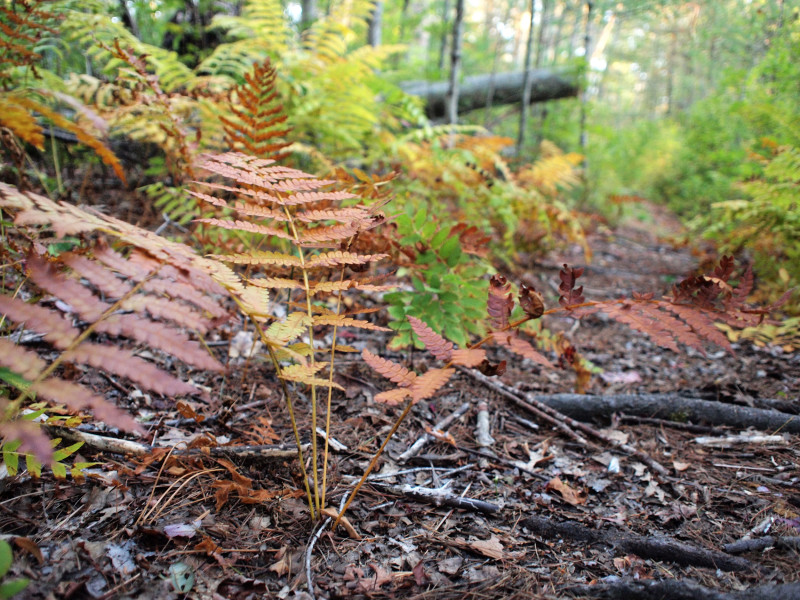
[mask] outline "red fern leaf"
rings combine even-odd
[[[234,221],[214,218],[201,218],[194,221],[225,229],[248,232],[262,235],[273,236],[283,239],[289,240],[293,239],[291,235],[283,230],[247,221],[235,220]]]
[[[330,251],[332,252],[322,253],[309,259],[305,266],[308,269],[325,267],[326,268],[345,265],[363,265],[386,258],[389,254],[374,254],[362,255],[350,252],[340,251]]]
[[[402,388],[408,387],[413,384],[417,376],[414,372],[394,362],[376,355],[365,349],[362,352],[362,356],[367,364],[376,372],[388,379]]]
[[[35,380],[48,365],[35,353],[24,349],[17,346],[7,338],[0,338],[0,366],[5,367],[18,374],[29,381]]]
[[[81,332],[71,325],[67,319],[57,312],[38,305],[28,304],[19,299],[8,296],[0,295],[0,313],[17,323],[23,324],[29,329],[43,335],[46,341],[61,349],[68,347]]]
[[[91,409],[96,418],[112,426],[129,431],[144,433],[143,428],[128,414],[124,412],[100,396],[94,394],[83,386],[57,378],[49,378],[32,386],[32,390],[46,399],[57,404],[64,404],[76,411]]]
[[[64,359],[74,363],[87,364],[100,369],[126,377],[144,388],[166,396],[187,395],[198,393],[197,388],[178,379],[161,370],[154,365],[134,355],[130,352],[116,347],[91,343],[82,343],[74,349],[64,353]]]
[[[734,351],[725,335],[720,330],[715,327],[714,322],[716,315],[713,313],[694,306],[666,303],[665,307],[679,316],[691,327],[698,336],[714,344],[723,348],[733,355]]]
[[[349,327],[377,331],[391,331],[389,328],[378,326],[367,321],[354,319],[337,315],[320,315],[314,317],[313,321],[315,326],[320,325],[328,325],[342,327]]]
[[[575,284],[577,280],[584,272],[584,268],[571,268],[565,263],[562,270],[560,270],[559,275],[561,282],[559,286],[560,295],[559,300],[560,305],[567,308],[571,306],[584,303],[585,299],[583,296],[583,285],[575,289]]]
[[[510,290],[511,285],[504,276],[497,274],[491,277],[488,293],[487,310],[490,322],[490,327],[495,330],[501,330],[509,326],[509,318],[514,307],[514,303]]]
[[[640,312],[642,308],[641,304],[632,304],[628,302],[601,304],[601,309],[610,317],[617,321],[623,323],[636,330],[646,334],[656,343],[677,353],[679,349],[677,345],[674,341],[671,332],[667,330],[660,324],[658,320],[647,314]]]
[[[437,333],[425,323],[416,317],[409,316],[408,319],[412,329],[426,348],[436,358],[444,362],[449,361],[452,355],[454,344],[448,341]]]

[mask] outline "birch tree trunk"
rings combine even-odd
[[[531,66],[535,16],[535,0],[530,0],[530,16],[528,38],[526,46],[524,65],[523,96],[520,111],[520,115],[516,145],[516,154],[520,157],[521,149],[523,144],[529,111],[531,83]]]
[[[382,29],[383,7],[383,0],[378,0],[375,4],[369,23],[368,34],[368,44],[373,47],[379,47],[382,42]]]

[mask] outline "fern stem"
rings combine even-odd
[[[347,509],[374,468],[388,443],[396,432],[409,413],[414,403],[413,398],[410,398],[397,420],[396,420],[384,441],[371,460],[367,468],[342,509],[336,519],[331,529],[334,533],[336,529]]]
[[[281,367],[274,350],[261,326],[252,314],[248,313],[240,301],[234,296],[232,297],[244,314],[248,314],[259,335],[267,348],[271,360],[276,371],[276,374],[281,385],[288,411],[292,428],[298,451],[298,458],[312,520],[316,519],[316,514],[309,484],[301,442],[293,405],[286,381],[281,376]]]
[[[283,209],[293,236],[298,256],[300,260],[300,268],[302,272],[304,288],[306,299],[306,308],[309,321],[308,326],[309,345],[311,349],[310,356],[310,361],[312,368],[315,363],[315,349],[313,325],[313,313],[311,301],[311,294],[308,273],[298,231],[292,214],[284,203]],[[317,402],[316,385],[311,384],[311,416],[312,472],[314,487],[314,496],[317,512],[322,513],[319,483],[318,462],[317,423]]]
[[[332,335],[332,339],[330,357],[329,382],[326,409],[325,440],[323,459],[322,492],[321,504],[324,508],[326,505],[327,471],[329,456],[329,446],[332,396],[333,388],[334,367],[336,343],[337,339],[338,327],[334,325]],[[337,297],[336,314],[339,314],[341,307],[342,292],[338,291]],[[340,284],[344,279],[345,267],[340,270]]]

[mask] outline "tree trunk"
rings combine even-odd
[[[463,33],[464,0],[456,0],[456,11],[453,29],[453,37],[451,55],[450,75],[448,84],[447,99],[447,117],[448,123],[453,124],[457,123],[459,103],[459,77],[461,65],[461,56]]]
[[[368,37],[368,44],[373,47],[379,47],[382,42],[382,28],[383,6],[383,1],[381,0],[376,2],[369,22]]]
[[[521,101],[520,115],[516,145],[516,155],[520,156],[525,134],[528,116],[528,108],[530,103],[531,87],[531,69],[532,51],[534,35],[535,9],[536,0],[530,0],[529,8],[530,12],[529,29],[524,60],[524,66],[523,93]]]
[[[306,30],[317,18],[317,0],[301,0],[301,19],[300,26],[302,31]]]
[[[444,70],[448,36],[446,29],[442,32],[439,52],[438,67],[439,73]],[[449,20],[450,12],[450,0],[444,0],[442,22],[446,24]]]
[[[511,73],[485,74],[466,77],[459,86],[458,105],[458,112],[463,113],[485,107],[487,90],[493,80],[493,104],[498,105],[516,104],[522,101],[524,72],[513,72]],[[550,70],[532,71],[530,81],[531,92],[529,100],[531,103],[578,96],[578,85],[566,76]],[[408,81],[400,83],[400,87],[408,94],[423,98],[426,102],[426,115],[433,120],[444,118],[447,114],[446,101],[448,97],[449,82]]]

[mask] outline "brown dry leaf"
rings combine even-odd
[[[678,472],[682,472],[689,468],[691,466],[690,463],[683,462],[679,461],[673,461],[673,465],[674,469]]]
[[[40,565],[44,564],[45,560],[41,551],[36,543],[28,537],[20,537],[14,537],[14,543],[16,546],[34,556]]]
[[[288,550],[288,546],[282,546],[276,555],[278,559],[277,561],[268,567],[268,570],[275,572],[279,577],[287,574],[291,571],[291,554]]]
[[[489,540],[481,540],[468,542],[468,547],[474,551],[490,558],[499,559],[504,559],[504,549],[498,538],[494,535],[492,535]]]
[[[555,491],[559,493],[564,501],[574,506],[583,505],[589,496],[586,490],[578,490],[570,486],[559,478],[557,476],[547,483],[546,489]]]
[[[359,580],[355,591],[363,593],[379,591],[382,586],[387,583],[391,583],[393,579],[392,573],[375,564],[369,564],[373,571],[373,575],[367,575]]]
[[[358,540],[363,539],[346,517],[342,517],[340,521],[341,526],[343,526],[351,539]],[[336,519],[339,517],[339,512],[335,509],[329,507],[321,510],[321,513],[326,516]]]
[[[422,586],[429,579],[424,569],[424,563],[421,559],[413,568],[412,571],[417,585]]]

